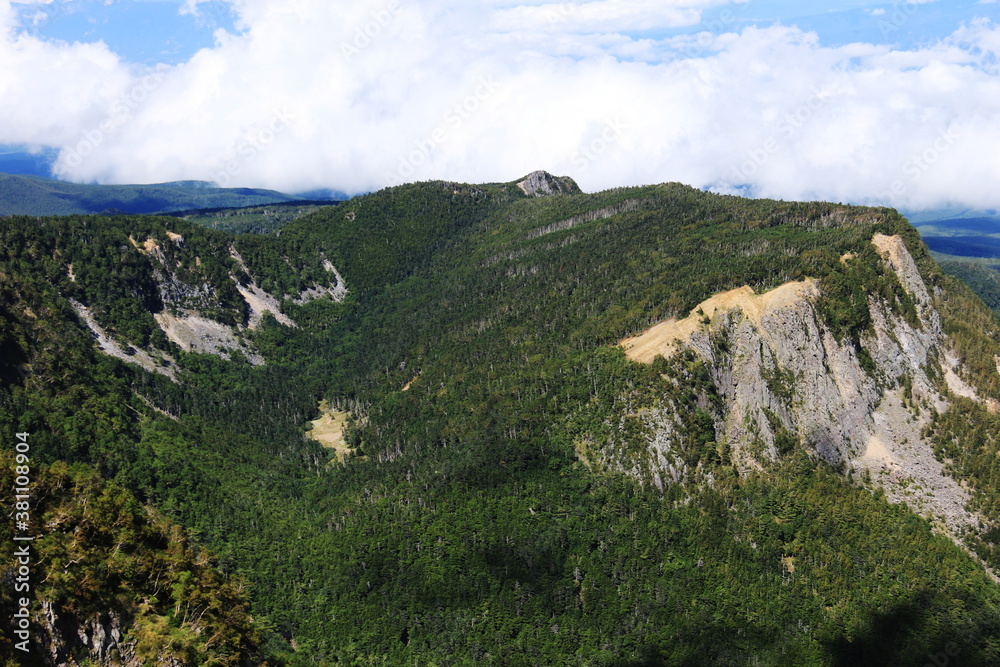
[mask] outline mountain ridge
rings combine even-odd
[[[221,188],[214,184],[200,181],[184,181],[147,185],[81,185],[37,176],[0,174],[0,216],[25,215],[58,215],[115,213],[134,214],[164,213],[194,209],[237,208],[270,203],[298,201],[302,198],[274,191],[250,188]]]
[[[1000,323],[963,285],[940,271],[912,226],[892,209],[728,198],[672,183],[589,193],[526,193],[520,180],[493,184],[419,183],[365,195],[293,220],[278,235],[228,234],[169,217],[10,218],[0,231],[0,344],[8,361],[0,371],[0,424],[35,435],[39,459],[89,465],[199,536],[225,574],[245,573],[272,660],[303,665],[315,660],[519,664],[729,664],[746,662],[814,664],[919,663],[952,640],[970,665],[994,661],[1000,592],[987,573],[999,565],[996,474],[1000,419],[987,401],[1000,399]],[[183,347],[162,328],[162,314],[203,319],[225,327],[251,354]],[[639,364],[618,343],[670,318],[688,321],[690,337]],[[168,354],[172,377],[102,353],[71,298],[123,349]],[[341,449],[326,450],[307,436],[323,405],[339,412]],[[706,307],[715,294],[750,299],[791,284],[769,308]],[[904,456],[924,467],[907,475]]]
[[[980,398],[955,372],[959,361],[947,353],[939,315],[917,268],[900,237],[876,234],[871,243],[914,303],[915,318],[876,302],[869,305],[874,321],[870,344],[872,369],[868,369],[824,327],[816,308],[821,293],[815,281],[791,282],[758,296],[746,288],[710,298],[682,323],[671,320],[621,343],[630,359],[652,364],[659,353],[668,358],[686,349],[694,350],[713,370],[713,378],[726,405],[720,415],[730,443],[747,444],[759,437],[758,450],[729,452],[743,471],[763,466],[755,457],[777,458],[789,435],[802,438],[833,466],[847,466],[850,475],[865,475],[893,501],[908,504],[916,514],[930,512],[936,527],[964,547],[960,535],[981,528],[982,518],[965,510],[970,494],[949,477],[920,433],[931,421],[932,411],[945,412],[950,404],[945,393],[975,400],[994,414],[1000,413],[1000,401]],[[669,449],[670,432],[661,428],[657,433],[658,447]],[[918,491],[904,494],[899,489],[908,478]],[[809,359],[823,359],[824,373],[809,365]],[[908,397],[903,397],[901,373],[905,368]],[[676,470],[668,464],[664,470],[676,477]],[[658,414],[658,421],[672,418],[667,414]],[[748,415],[753,427],[747,430]],[[922,370],[929,364],[938,368]]]

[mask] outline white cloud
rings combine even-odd
[[[142,182],[195,178],[297,191],[325,186],[359,192],[402,180],[441,178],[475,182],[509,180],[539,167],[575,177],[586,190],[673,180],[725,190],[748,183],[762,196],[889,202],[911,208],[952,201],[973,206],[1000,206],[1000,176],[993,161],[1000,150],[1000,27],[986,20],[963,27],[945,42],[909,52],[864,43],[829,49],[813,34],[790,27],[750,28],[721,35],[705,33],[665,39],[628,35],[631,30],[696,23],[715,0],[559,4],[500,2],[461,5],[439,1],[234,0],[241,34],[217,33],[217,45],[154,75],[132,71],[104,46],[44,43],[16,33],[6,0],[0,0],[0,114],[0,142],[42,143],[62,148],[62,176],[81,181]],[[565,21],[547,20],[561,6]],[[200,10],[198,0],[188,0],[188,11]]]
[[[103,43],[83,44],[48,43],[21,33],[17,30],[15,9],[5,0],[0,3],[0,119],[0,143],[21,143],[41,145],[61,146],[73,140],[82,129],[101,120],[103,112],[129,85],[133,75]]]
[[[542,30],[550,32],[571,31],[575,32],[602,33],[621,31],[649,30],[660,28],[693,26],[700,22],[703,10],[712,6],[728,4],[729,0],[597,0],[585,3],[563,2],[534,5],[520,5],[500,10],[493,15],[493,28],[500,30]]]

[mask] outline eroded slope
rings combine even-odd
[[[869,296],[870,325],[856,341],[836,334],[821,312],[822,285],[810,279],[789,283],[757,296],[748,286],[709,298],[684,319],[670,319],[620,343],[629,358],[646,364],[691,349],[707,364],[722,404],[714,414],[719,435],[734,464],[743,471],[761,470],[798,445],[884,492],[892,500],[905,503],[957,540],[965,531],[982,529],[982,518],[968,509],[970,492],[949,475],[944,463],[938,460],[925,433],[935,415],[945,411],[955,395],[977,398],[975,390],[959,377],[959,369],[927,286],[901,237],[876,234],[871,243],[908,298],[907,307],[893,307],[878,293]],[[650,442],[653,482],[695,476],[674,450],[678,405],[667,405],[648,416],[654,434]],[[865,261],[856,257],[844,257],[846,263]]]

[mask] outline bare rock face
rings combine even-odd
[[[129,613],[113,609],[83,618],[74,613],[59,609],[57,605],[50,602],[43,602],[37,633],[38,646],[44,647],[44,652],[38,656],[40,664],[62,667],[68,665],[89,665],[104,667],[141,667],[153,664],[136,656],[136,640],[128,635],[134,630],[133,619]],[[166,648],[156,659],[155,667],[183,667],[188,663],[173,650]]]
[[[75,660],[84,658],[96,665],[112,667],[140,667],[142,661],[136,659],[134,652],[134,643],[123,636],[131,621],[123,620],[123,614],[113,609],[83,621],[73,614],[62,612],[51,602],[42,602],[43,617],[38,630],[40,645],[45,646],[47,653],[43,657],[44,664],[59,665],[76,664]]]
[[[265,362],[250,346],[238,337],[232,328],[211,319],[192,314],[174,315],[165,311],[154,315],[155,320],[168,338],[186,352],[195,352],[215,355],[227,359],[235,352],[241,352],[253,365],[260,365]]]
[[[557,177],[544,171],[534,171],[516,183],[526,195],[539,197],[560,194],[579,194],[581,191],[577,185],[570,177]]]
[[[170,355],[158,350],[141,350],[129,345],[119,344],[108,332],[104,330],[92,315],[91,309],[70,298],[70,303],[80,319],[91,331],[95,341],[102,352],[126,362],[139,366],[148,371],[159,373],[175,381],[177,380],[175,371],[172,365],[174,361]]]
[[[348,293],[346,282],[334,265],[324,258],[323,267],[328,275],[326,279],[296,294],[273,295],[259,287],[236,248],[230,247],[230,255],[242,271],[243,281],[232,273],[229,278],[242,299],[246,316],[245,325],[234,326],[212,319],[211,313],[225,308],[219,290],[207,283],[189,284],[178,276],[180,265],[171,264],[158,242],[150,238],[141,243],[133,237],[128,237],[135,250],[149,258],[160,301],[165,309],[153,313],[154,319],[167,338],[187,352],[210,354],[229,360],[236,352],[254,365],[263,365],[265,361],[243,334],[247,329],[254,330],[260,327],[268,313],[280,324],[292,328],[298,327],[296,323],[282,312],[281,302],[288,300],[300,306],[328,296],[338,303],[344,301]],[[79,317],[91,330],[102,352],[178,381],[171,356],[157,349],[140,350],[116,340],[99,325],[86,306],[71,302]],[[182,236],[167,231],[169,242],[183,246],[185,242]],[[68,270],[71,280],[76,280],[69,265]]]
[[[917,322],[910,321],[873,297],[868,303],[873,324],[857,346],[850,339],[840,340],[828,329],[816,308],[821,286],[811,280],[788,284],[759,296],[747,287],[707,299],[689,318],[664,322],[621,344],[632,359],[649,364],[657,355],[667,356],[691,349],[705,362],[724,407],[715,416],[717,437],[728,449],[733,465],[745,472],[766,467],[792,446],[802,447],[874,487],[882,488],[890,500],[904,502],[957,541],[965,529],[978,527],[980,519],[966,508],[970,495],[947,472],[922,434],[933,412],[947,409],[951,393],[976,398],[975,391],[956,375],[956,361],[949,356],[939,314],[913,260],[900,237],[876,236],[872,241],[887,267],[891,269],[916,306]],[[675,406],[665,406],[646,418],[654,433],[649,443],[649,465],[656,485],[694,475],[673,452],[678,422]],[[947,390],[934,377],[946,380]]]

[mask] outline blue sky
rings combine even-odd
[[[213,47],[215,30],[238,32],[229,3],[217,0],[200,4],[198,14],[180,12],[185,5],[184,0],[58,0],[48,4],[20,4],[19,10],[30,32],[46,39],[71,42],[103,40],[112,50],[130,62],[154,65],[159,63],[176,64],[186,61],[200,49]],[[907,49],[938,40],[950,34],[963,22],[992,13],[977,0],[970,0],[930,4],[873,2],[862,0],[819,1],[758,0],[739,4],[726,4],[707,9],[700,22],[693,25],[658,31],[634,31],[636,35],[665,37],[707,30],[718,33],[750,26],[765,27],[775,24],[793,25],[818,34],[825,44],[833,46],[862,41],[877,43],[887,42]]]
[[[792,199],[817,198],[915,208],[948,205],[1000,206],[1000,16],[1000,4],[984,0],[781,2],[773,0],[594,0],[583,2],[496,0],[463,4],[448,0],[171,0],[0,0],[0,166],[5,153],[31,151],[60,178],[84,182],[149,182],[190,179],[300,191],[322,187],[358,193],[406,181],[439,178],[466,181],[511,180],[537,167],[572,176],[586,189],[678,180],[702,188]]]
[[[154,65],[158,63],[177,64],[186,61],[200,49],[213,47],[215,30],[238,31],[229,3],[217,0],[200,4],[198,14],[182,14],[184,0],[57,0],[48,4],[22,4],[19,9],[31,33],[47,39],[71,42],[103,40],[112,50],[130,62]],[[948,37],[962,23],[991,13],[977,0],[970,0],[929,4],[873,2],[862,0],[843,0],[832,2],[773,0],[756,0],[740,4],[726,4],[707,9],[698,24],[659,31],[634,31],[636,35],[666,37],[708,30],[717,33],[753,26],[764,27],[776,24],[792,25],[817,33],[826,45],[834,46],[861,41],[877,43],[888,42],[907,49]]]
[[[130,62],[153,65],[158,63],[177,64],[186,61],[199,49],[213,46],[215,29],[234,30],[233,16],[227,3],[217,2],[203,7],[204,17],[200,19],[191,14],[181,15],[182,2],[147,0],[116,0],[108,4],[101,0],[58,0],[48,4],[22,4],[18,9],[28,33],[48,40],[75,41],[103,41],[115,52]]]

